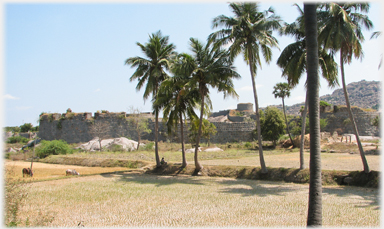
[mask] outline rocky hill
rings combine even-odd
[[[370,108],[378,110],[380,106],[381,82],[379,81],[367,81],[363,80],[358,82],[354,82],[347,85],[347,88],[351,105],[352,106],[356,106],[362,108]],[[320,100],[327,102],[333,105],[346,105],[345,100],[343,89],[341,88],[335,90],[332,94],[328,94],[320,97]],[[290,106],[286,106],[287,114],[295,115],[299,115],[299,111],[302,105],[303,107],[305,102],[297,104]],[[276,108],[282,108],[282,105],[277,105]]]

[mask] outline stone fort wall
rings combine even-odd
[[[40,116],[39,137],[45,140],[53,140],[62,139],[69,143],[89,142],[93,137],[90,133],[90,129],[93,124],[99,122],[104,123],[108,123],[109,127],[109,134],[110,138],[125,137],[138,141],[137,136],[132,126],[127,119],[129,115],[124,112],[114,113],[94,113],[86,112],[84,113],[66,113],[62,114],[58,113],[44,114]],[[252,141],[253,137],[252,133],[256,126],[254,122],[211,122],[216,126],[217,134],[211,137],[211,143],[220,143],[248,141]],[[325,131],[333,133],[335,130],[340,134],[348,133],[353,134],[353,130],[351,125],[344,122],[348,117],[347,109],[342,107],[331,112],[322,112],[320,118],[324,118],[328,120],[328,124]],[[377,112],[366,112],[358,108],[353,109],[360,136],[380,136],[379,129],[372,125],[372,121],[376,116],[381,115]],[[176,134],[168,135],[166,126],[163,122],[159,121],[159,141],[163,141],[180,142],[180,126]],[[149,127],[152,132],[141,137],[144,140],[154,141],[154,130],[155,122],[152,116],[148,115]],[[188,143],[188,125],[184,124],[184,138],[186,143]]]
[[[137,134],[127,119],[126,119],[129,115],[124,112],[116,113],[95,113],[93,117],[91,113],[68,113],[62,114],[58,113],[48,114],[44,114],[40,116],[39,137],[45,140],[55,140],[62,139],[69,143],[89,142],[93,138],[90,133],[90,129],[93,124],[99,122],[104,123],[108,123],[109,127],[109,136],[113,138],[120,137],[126,137],[131,139],[137,141]],[[240,141],[252,141],[252,132],[255,128],[255,123],[233,123],[211,122],[216,126],[217,134],[211,137],[210,141],[213,143],[220,143]],[[180,142],[180,127],[178,128],[177,135],[168,135],[166,126],[163,122],[159,121],[159,141],[163,141]],[[141,139],[144,140],[154,141],[154,132],[155,122],[153,118],[148,118],[148,124],[152,132],[148,134],[144,134]],[[184,140],[188,143],[189,125],[184,123]]]

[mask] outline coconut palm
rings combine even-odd
[[[166,124],[168,128],[168,133],[170,134],[174,128],[177,132],[177,125],[180,124],[180,132],[182,148],[182,167],[186,167],[187,165],[186,157],[185,153],[184,136],[184,125],[183,118],[191,120],[197,118],[197,116],[194,110],[197,106],[200,101],[200,96],[199,92],[197,88],[187,88],[186,84],[189,80],[189,76],[177,76],[177,75],[162,82],[160,86],[158,95],[155,103],[153,104],[160,109],[163,108],[163,120]]]
[[[377,31],[372,34],[370,39],[372,39],[380,37],[382,34],[382,32],[381,31]],[[383,54],[381,54],[381,57],[380,62],[378,68],[379,69],[380,69],[382,64]]]
[[[291,135],[289,131],[288,123],[286,115],[285,108],[284,98],[290,96],[290,92],[291,88],[288,84],[289,83],[278,83],[274,86],[274,90],[273,93],[276,99],[278,97],[282,99],[282,103],[283,107],[284,116],[286,124],[286,130],[288,134],[292,144],[293,144],[293,141]]]
[[[192,55],[184,54],[181,62],[174,65],[174,70],[180,74],[191,76],[187,86],[188,88],[197,88],[200,95],[200,122],[198,131],[198,135],[196,139],[195,152],[194,158],[195,162],[195,174],[202,170],[203,166],[198,162],[198,151],[202,130],[201,128],[203,119],[206,98],[209,93],[209,87],[217,89],[219,92],[223,92],[225,99],[228,95],[238,97],[237,93],[235,92],[232,78],[240,78],[240,76],[235,70],[229,51],[216,47],[211,43],[204,44],[198,40],[190,37],[190,44]]]
[[[320,12],[319,17],[319,21],[321,28],[319,35],[319,42],[327,49],[333,50],[334,52],[340,51],[340,69],[344,94],[349,115],[351,121],[363,164],[364,172],[368,174],[370,170],[362,146],[353,113],[352,113],[345,81],[344,63],[350,64],[353,57],[362,59],[363,55],[363,51],[360,43],[364,41],[364,37],[362,33],[362,28],[371,29],[373,25],[367,16],[361,13],[368,13],[369,9],[369,3],[329,3],[322,5],[323,11]]]
[[[150,35],[148,43],[142,44],[138,42],[136,43],[140,48],[146,57],[145,58],[139,57],[132,57],[127,59],[125,63],[126,65],[130,65],[132,68],[136,68],[136,70],[130,78],[131,82],[137,79],[138,83],[135,89],[139,90],[145,86],[145,89],[143,97],[145,101],[151,94],[155,101],[160,83],[169,77],[166,72],[170,67],[171,63],[170,62],[172,57],[175,53],[175,47],[173,44],[169,44],[169,36],[162,36],[161,32],[159,31]],[[155,150],[156,166],[161,167],[158,151],[158,120],[159,110],[155,108]]]
[[[317,33],[317,27],[316,4],[306,3],[304,5],[304,14],[307,57],[306,55],[307,77],[307,90],[312,93],[307,93],[309,110],[310,136],[310,173],[309,196],[307,224],[308,227],[316,226],[317,227],[322,225],[322,190],[321,167],[320,135],[320,130],[319,101],[320,103],[319,94],[319,84],[318,69],[319,65]]]
[[[304,13],[298,4],[294,4],[297,8],[300,14],[296,21],[290,24],[286,23],[280,31],[280,35],[286,35],[294,37],[296,41],[284,48],[277,61],[277,65],[282,69],[282,76],[287,78],[289,85],[293,88],[298,84],[301,77],[306,70],[306,45],[304,21]],[[333,53],[328,53],[319,46],[319,65],[322,73],[322,77],[328,81],[328,87],[333,88],[339,85],[337,78],[337,65],[333,57]],[[307,102],[307,94],[306,96],[304,110],[302,113],[302,126],[300,148],[300,169],[305,169],[304,158],[304,140],[306,119],[308,103]]]
[[[262,173],[266,173],[268,172],[265,164],[262,147],[258,98],[256,88],[255,78],[258,66],[261,66],[261,62],[260,51],[266,62],[269,63],[272,59],[272,47],[278,47],[278,42],[276,38],[272,36],[272,31],[281,27],[280,22],[280,18],[275,15],[273,10],[271,7],[268,11],[260,12],[258,10],[258,4],[253,2],[248,2],[244,3],[230,3],[229,7],[236,16],[232,17],[221,15],[213,19],[213,29],[220,26],[225,28],[213,33],[209,36],[209,40],[216,42],[216,45],[225,45],[230,44],[229,48],[232,59],[242,53],[246,62],[249,65],[255,103],[256,119],[260,161]],[[271,15],[268,13],[274,13]]]

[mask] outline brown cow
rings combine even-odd
[[[24,168],[22,169],[23,177],[26,175],[30,175],[29,176],[33,177],[33,171],[29,168]]]

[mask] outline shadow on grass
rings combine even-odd
[[[325,187],[323,187],[323,193],[325,193],[331,195],[335,195],[341,197],[347,197],[358,196],[362,198],[366,201],[369,202],[365,205],[357,205],[354,207],[365,208],[372,206],[370,207],[375,207],[374,210],[379,210],[380,206],[379,199],[379,191],[378,189],[347,186],[340,186],[331,188]]]
[[[253,181],[242,179],[237,179],[235,180],[224,180],[220,181],[221,185],[230,186],[222,190],[223,193],[229,193],[240,194],[243,196],[251,196],[256,195],[262,197],[271,196],[269,195],[284,196],[288,192],[294,192],[303,188],[296,185],[294,186],[289,185],[282,181],[257,181],[251,180]],[[238,186],[243,184],[249,187],[230,187],[233,186]],[[304,189],[308,189],[308,187],[303,186]]]
[[[118,174],[119,178],[118,181],[121,182],[134,182],[140,184],[152,184],[156,186],[156,187],[169,185],[180,184],[202,185],[206,184],[204,181],[196,177],[188,176],[161,175],[141,173],[136,173],[124,174],[120,173]],[[111,174],[102,174],[102,176],[107,177],[115,176],[117,175]]]

